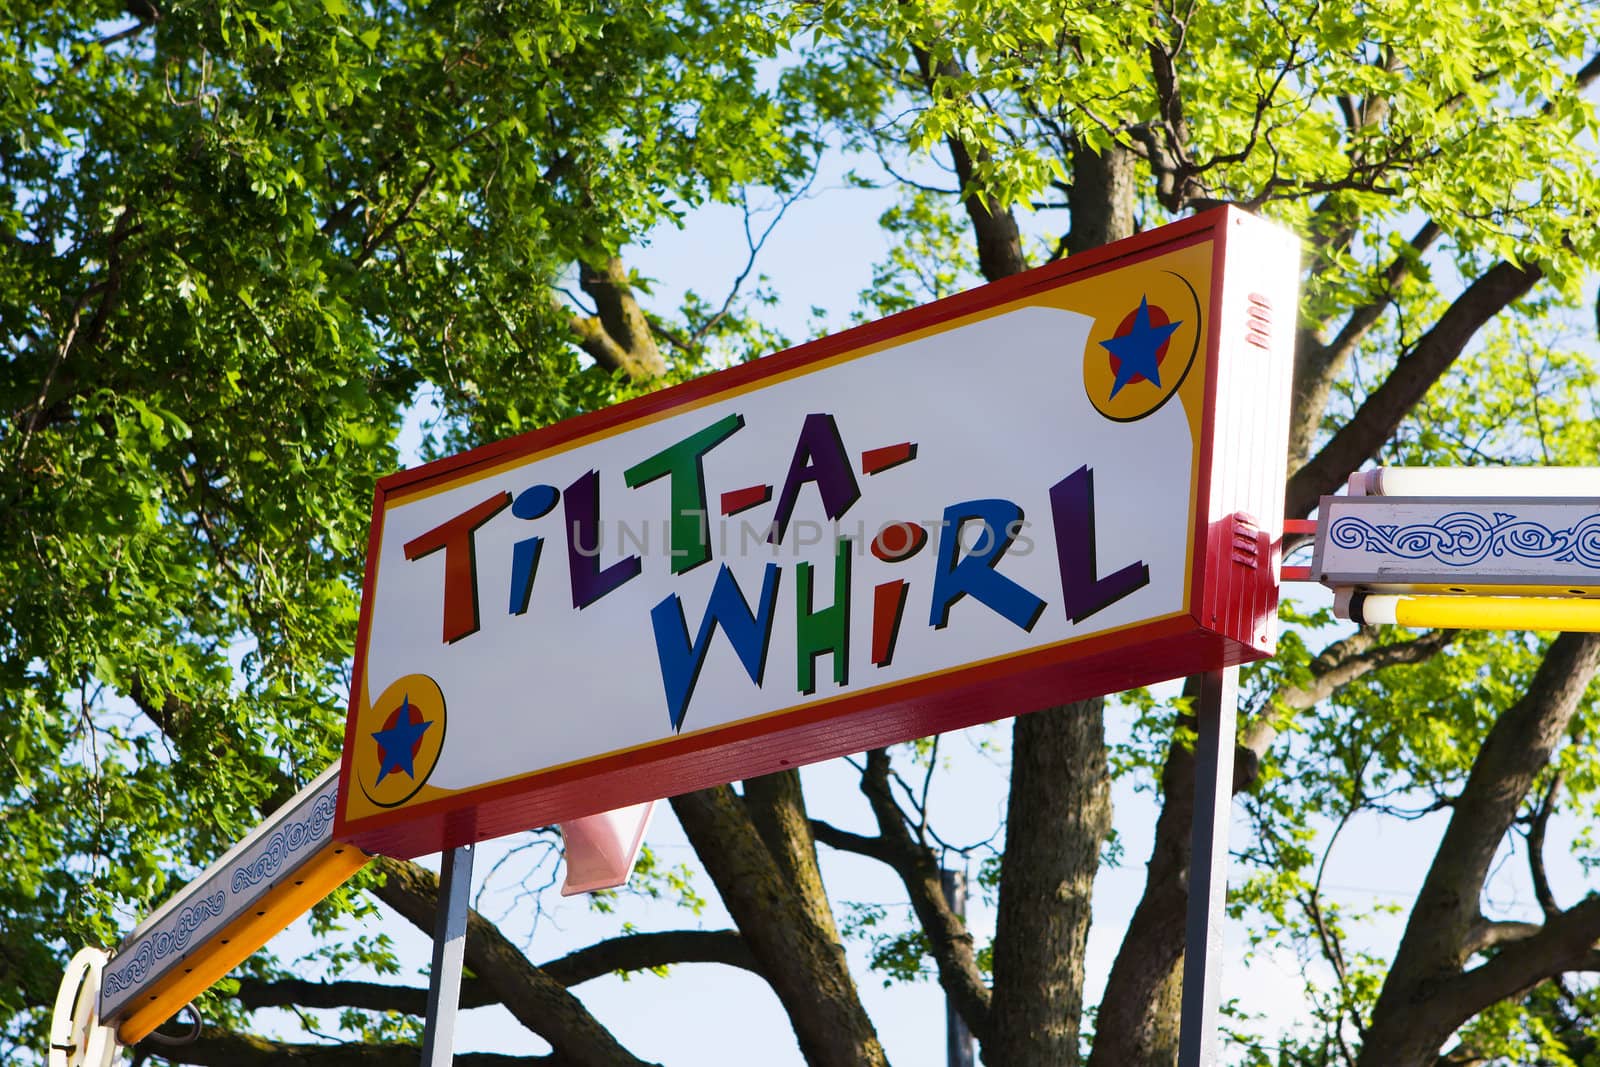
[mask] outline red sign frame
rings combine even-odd
[[[413,856],[692,790],[1166,679],[1264,658],[1275,650],[1285,459],[1297,278],[1284,278],[1288,238],[1282,230],[1235,209],[1222,208],[952,297],[614,406],[381,479],[377,486],[342,771],[336,836],[374,852]],[[347,817],[364,658],[372,624],[372,592],[386,500],[450,483],[465,475],[802,370],[811,364],[1205,241],[1212,242],[1202,426],[1189,605],[1185,614],[1055,647],[826,701],[471,790],[465,793],[352,820]]]

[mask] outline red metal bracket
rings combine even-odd
[[[1318,524],[1316,519],[1302,519],[1286,518],[1283,523],[1283,532],[1285,536],[1294,535],[1316,535]],[[1280,571],[1280,582],[1306,582],[1313,581],[1310,566],[1284,565]]]

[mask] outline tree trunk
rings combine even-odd
[[[1158,819],[1145,891],[1133,915],[1111,971],[1097,1017],[1096,1036],[1088,1067],[1172,1067],[1176,1062],[1185,938],[1193,813],[1194,761],[1193,750],[1172,746],[1162,776],[1162,808]]]
[[[989,1036],[982,1048],[984,1062],[992,1067],[1072,1067],[1078,1063],[1085,952],[1093,884],[1103,843],[1112,823],[1101,697],[1018,717],[1013,730],[1013,762],[994,954],[994,983]]]
[[[801,903],[817,926],[831,940],[838,942],[838,933],[817,862],[815,845],[798,770],[788,770],[744,781],[744,798],[753,823],[780,870],[797,891]]]
[[[1145,889],[1114,962],[1097,1016],[1096,1037],[1089,1067],[1172,1067],[1177,1058],[1188,892],[1195,768],[1192,750],[1170,745],[1162,776],[1162,810],[1157,822]],[[1311,662],[1310,679],[1277,692],[1270,705],[1292,711],[1307,710],[1364,674],[1391,666],[1424,661],[1448,644],[1450,633],[1438,631],[1398,644],[1377,645],[1371,633],[1359,632],[1332,643]],[[1271,712],[1248,723],[1235,750],[1234,794],[1249,788],[1260,771],[1262,758],[1283,724]],[[1197,679],[1191,677],[1183,695],[1192,699],[1198,695]],[[1193,726],[1194,720],[1188,717],[1179,724]]]
[[[1012,771],[994,957],[994,984],[988,1037],[982,1049],[985,1062],[995,1067],[1071,1067],[1079,1062],[1085,952],[1094,879],[1112,819],[1101,698],[1023,715],[1014,722]],[[1133,157],[1128,150],[1114,145],[1101,156],[1082,148],[1075,154],[1070,249],[1075,252],[1130,236],[1133,228]]]
[[[560,1063],[593,1067],[639,1067],[644,1063],[625,1049],[560,983],[534,966],[498,928],[474,910],[469,912],[464,964],[525,1027],[549,1041]],[[413,863],[380,857],[375,861],[385,878],[374,894],[420,929],[431,930],[437,913],[439,885],[437,876]]]
[[[842,948],[832,931],[819,920],[815,906],[808,906],[784,865],[774,859],[744,804],[727,785],[673,798],[673,809],[749,947],[787,1012],[804,1056],[811,1067],[879,1067],[888,1063],[873,1026],[861,1003]]]
[[[1067,244],[1069,254],[1077,254],[1132,235],[1134,231],[1135,175],[1133,154],[1120,146],[1112,146],[1102,155],[1082,148],[1073,155],[1074,181],[1068,196],[1072,222]]]

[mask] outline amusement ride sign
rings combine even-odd
[[[1179,1062],[1192,1067],[1216,1060],[1217,938],[1224,898],[1238,665],[1273,653],[1279,578],[1322,581],[1335,589],[1335,612],[1360,623],[1600,630],[1600,470],[1366,470],[1291,531],[1317,537],[1313,565],[1280,569],[1286,426],[1299,267],[1294,237],[1252,217],[1224,208],[946,300],[577,419],[384,479],[376,492],[343,761],[316,780],[141,924],[113,954],[89,947],[68,965],[50,1030],[52,1067],[99,1067],[150,1031],[380,852],[403,857],[445,850],[423,1061],[450,1062],[475,841],[558,822],[566,842],[569,893],[625,880],[654,799],[1150,682],[1198,672],[1195,800]]]
[[[334,833],[369,850],[407,857],[1106,692],[1265,657],[1274,650],[1287,402],[1299,270],[1294,238],[1262,221],[1225,209],[621,405],[383,479],[376,496]]]

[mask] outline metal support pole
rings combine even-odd
[[[441,853],[440,886],[421,1060],[422,1067],[448,1067],[453,1061],[453,1038],[458,1005],[468,919],[473,860],[473,845],[464,845]]]
[[[1195,784],[1178,1067],[1216,1067],[1218,1059],[1218,1020],[1223,931],[1236,726],[1238,667],[1201,674],[1200,694],[1196,709]]]
[[[947,1031],[947,1067],[976,1067],[972,1036],[965,1022],[947,994],[946,1001]],[[940,873],[942,890],[947,904],[955,914],[965,920],[966,916],[966,877],[965,872],[941,868]]]

